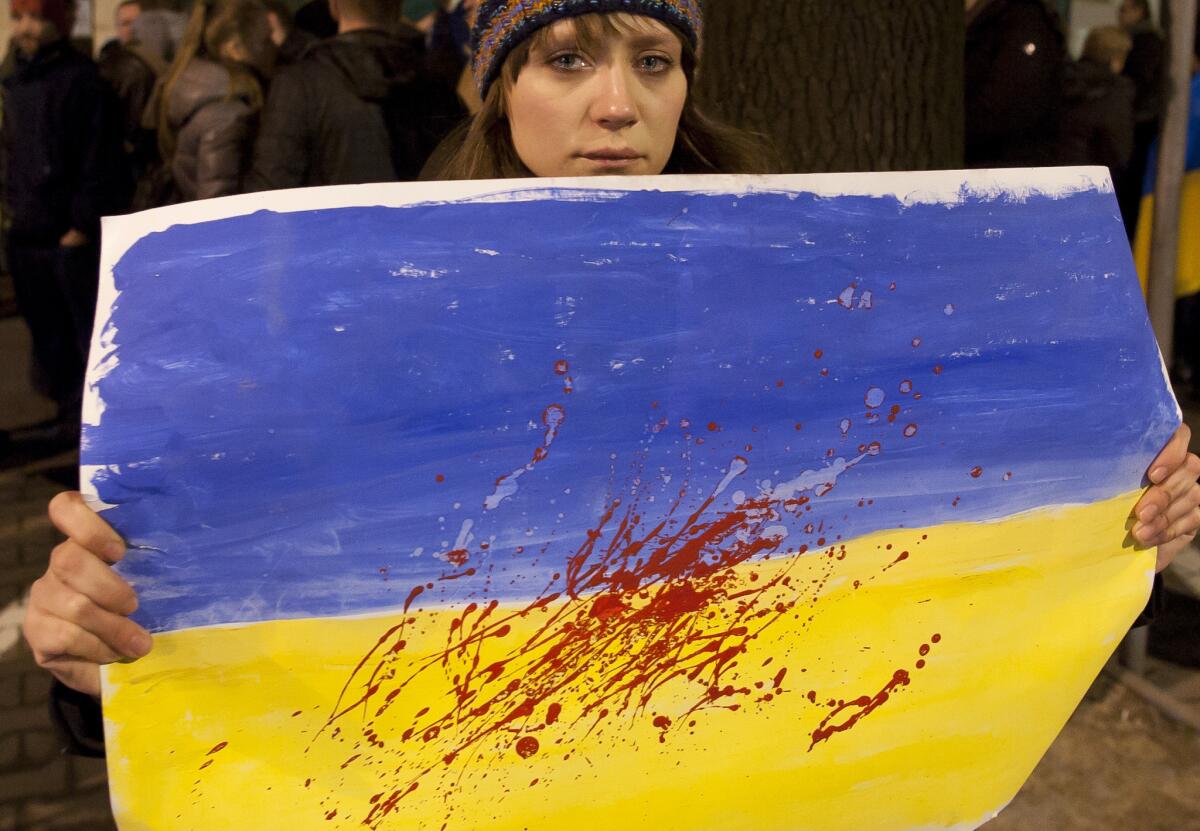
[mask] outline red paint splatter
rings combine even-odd
[[[199,770],[203,770],[207,768],[212,765],[215,760],[210,759],[199,766]]]
[[[973,478],[979,478],[983,472],[983,468],[979,466],[975,466],[970,472],[970,476]]]
[[[790,570],[810,560],[796,557],[773,578],[744,583],[737,566],[786,550],[803,553],[808,547],[765,532],[786,514],[812,510],[810,495],[781,500],[763,496],[717,512],[717,490],[692,509],[684,507],[693,491],[685,481],[664,515],[652,520],[642,515],[640,490],[629,503],[613,498],[551,586],[525,607],[502,612],[498,600],[470,604],[451,622],[444,649],[398,665],[406,628],[418,619],[409,616],[383,634],[350,674],[322,733],[336,740],[336,721],[351,715],[367,714],[365,728],[392,736],[386,752],[404,760],[409,742],[437,743],[442,764],[509,746],[510,734],[544,730],[562,720],[562,699],[577,703],[571,723],[585,722],[591,731],[609,729],[605,720],[629,712],[644,711],[660,688],[692,689],[679,719],[706,709],[740,710],[739,696],[753,696],[752,681],[742,682],[738,662],[752,639],[801,603],[814,602],[833,572],[836,552],[832,550],[815,585],[791,586]],[[432,711],[426,706],[406,724],[392,708],[408,685],[434,671],[445,675],[449,699]],[[416,770],[387,797],[374,801],[362,823],[374,829],[422,779],[442,767]],[[536,623],[530,635],[512,639],[516,621],[532,617]],[[404,606],[405,615],[421,592],[435,585],[415,586]],[[783,668],[775,676],[771,698],[782,693]],[[485,666],[479,657],[486,652],[502,657]],[[535,738],[524,734],[516,745],[530,747]],[[379,758],[368,756],[356,764],[381,764]],[[401,665],[415,668],[399,675]]]
[[[785,382],[782,380],[777,380],[775,383],[776,388],[782,388],[785,386]]]
[[[852,728],[861,720],[884,704],[901,688],[908,685],[911,681],[909,673],[903,669],[897,669],[892,678],[875,696],[863,696],[835,705],[834,710],[825,717],[815,731],[811,734],[812,739],[809,749],[810,753],[820,742],[828,740],[834,733],[844,732]]]
[[[824,354],[822,349],[816,349],[813,354],[814,359],[820,360]]]
[[[1003,481],[1008,481],[1012,479],[1013,475],[1014,474],[1011,471],[1007,472],[1003,475]]]
[[[916,435],[918,431],[918,428],[916,424],[910,424],[906,425],[903,431],[904,438],[910,438]]]
[[[222,750],[228,746],[228,741],[222,741],[209,750],[206,755],[212,755]]]
[[[943,371],[943,367],[940,365],[935,365],[932,372],[936,375],[940,375]]]
[[[457,567],[461,567],[467,563],[469,558],[469,553],[464,549],[454,549],[446,553],[446,560]]]
[[[931,642],[935,644],[940,642],[942,638],[940,634],[935,634],[930,638]]]
[[[554,370],[557,375],[564,376],[569,372],[569,363],[565,360],[557,360],[554,365]]]
[[[445,481],[445,477],[444,475],[439,473],[435,477],[435,481],[439,483],[443,483]]]
[[[921,338],[917,337],[912,339],[911,344],[913,348],[918,348],[922,342]]]
[[[538,752],[540,745],[537,739],[532,736],[523,736],[517,742],[515,746],[516,752],[523,758],[529,758]]]
[[[514,471],[499,477],[495,481],[495,492],[484,501],[485,510],[490,510],[495,508],[516,490],[515,480],[533,469],[536,465],[548,458],[549,451],[566,419],[566,410],[559,404],[551,404],[543,410],[542,422],[546,429],[541,446],[534,449],[530,462]]]

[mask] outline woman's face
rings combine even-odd
[[[535,176],[654,175],[662,172],[673,151],[678,126],[689,88],[682,67],[682,42],[670,27],[652,18],[639,17],[613,32],[607,30],[599,45],[588,50],[579,43],[571,19],[558,21],[534,44],[507,97],[507,113],[516,153]]]

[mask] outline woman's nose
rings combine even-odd
[[[617,130],[630,126],[638,121],[638,111],[634,93],[634,80],[629,77],[630,72],[623,67],[603,67],[596,77],[598,85],[592,107],[592,116],[595,121],[608,129]]]

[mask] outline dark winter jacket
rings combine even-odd
[[[317,40],[314,36],[305,31],[293,26],[288,33],[283,43],[279,45],[276,62],[276,66],[280,68],[296,63],[313,43]]]
[[[167,65],[160,57],[136,43],[128,46],[115,41],[102,51],[99,64],[101,74],[113,89],[121,106],[124,146],[131,163],[135,178],[140,177],[159,158],[155,132],[145,126],[145,116],[159,78],[166,73]]]
[[[100,216],[126,210],[131,182],[123,151],[119,105],[91,59],[77,52],[66,39],[41,47],[31,58],[15,57],[12,72],[3,80],[3,183],[5,211],[11,237],[41,244],[55,244],[68,230],[76,229],[94,240],[98,238]]]
[[[1066,60],[1064,42],[1056,16],[1042,0],[982,0],[968,17],[965,60],[966,115],[966,162],[969,167],[1004,167],[1046,164],[1053,162],[1062,73]]]
[[[1136,88],[1134,108],[1136,122],[1157,122],[1163,113],[1165,104],[1166,70],[1166,50],[1163,38],[1150,24],[1145,22],[1128,31],[1133,41],[1133,46],[1127,58],[1123,74],[1133,82]]]
[[[186,201],[240,193],[253,139],[257,110],[245,99],[230,97],[230,72],[220,64],[198,57],[190,62],[174,86],[166,103],[168,122],[176,134],[175,151],[171,161],[171,170],[180,196]]]
[[[1064,79],[1063,102],[1057,163],[1067,165],[1103,165],[1109,168],[1115,178],[1119,176],[1128,164],[1133,151],[1134,135],[1134,84],[1126,77],[1114,74],[1109,67],[1085,60],[1068,65]]]
[[[406,180],[415,179],[430,151],[464,114],[450,84],[434,79],[428,70],[421,35],[414,30],[399,36],[369,29],[347,33],[309,47],[299,62],[280,71],[275,78],[263,113],[248,189],[254,190]]]

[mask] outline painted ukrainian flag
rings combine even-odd
[[[1155,556],[1130,546],[1125,528],[1147,464],[1178,424],[1107,178],[1095,169],[1065,171],[392,185],[276,193],[198,203],[107,221],[101,310],[90,374],[84,461],[91,494],[133,547],[120,569],[140,591],[138,619],[157,634],[150,657],[106,670],[104,704],[114,806],[122,829],[930,829],[977,827],[1012,798],[1146,600]]]
[[[1181,203],[1181,217],[1176,284],[1177,298],[1200,293],[1200,73],[1192,78],[1188,137]],[[1144,290],[1149,276],[1149,263],[1151,236],[1153,221],[1157,149],[1155,144],[1148,164],[1134,245],[1135,258],[1140,279]]]

